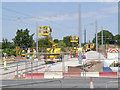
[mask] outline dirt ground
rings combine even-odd
[[[84,72],[82,71],[91,72],[103,72],[103,62],[95,61],[90,61],[86,63],[84,67],[85,69],[84,71],[83,69],[83,65],[74,67],[68,67],[68,72]]]
[[[91,61],[87,63],[86,66],[87,66],[86,69],[88,72],[103,72],[103,62],[99,61],[101,62],[97,61]]]

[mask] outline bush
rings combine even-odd
[[[38,52],[42,52],[41,47],[38,51]]]
[[[67,51],[63,48],[60,49],[64,52],[65,52]]]
[[[68,48],[68,51],[70,51],[70,48]]]
[[[0,51],[0,57],[2,57],[2,51]]]
[[[13,55],[16,56],[16,51],[12,49],[6,48],[7,49],[3,49],[2,52],[3,53],[7,53],[8,57],[9,56]]]
[[[46,53],[48,51],[45,49],[43,49],[43,52]]]
[[[58,46],[61,47],[66,47],[66,45],[63,41],[59,41],[61,42],[58,42]]]

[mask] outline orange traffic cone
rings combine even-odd
[[[18,77],[17,73],[17,69],[16,69],[14,78],[16,79]]]
[[[47,65],[45,65],[45,72],[47,72]]]
[[[94,90],[93,81],[92,82],[92,78],[91,76],[90,86],[90,90]]]
[[[20,78],[23,78],[23,73],[21,68]]]

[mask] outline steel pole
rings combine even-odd
[[[37,55],[36,55],[38,59],[38,25],[36,21],[36,47]]]
[[[81,28],[81,8],[79,3],[79,32],[78,30],[79,34],[79,48],[81,48],[82,39]],[[82,55],[81,51],[79,51],[79,55],[78,60],[79,58],[79,64],[83,63],[82,62],[82,58],[81,55]]]
[[[97,31],[98,33],[97,28],[97,19],[96,21],[96,51],[98,51],[98,42]]]
[[[17,81],[18,79],[18,60],[17,62]]]
[[[102,39],[102,52],[103,50],[103,26],[102,29],[102,35],[101,33]]]
[[[86,51],[86,29],[84,29],[84,48]]]
[[[81,29],[81,8],[79,3],[79,48],[81,48],[81,42],[82,38]]]
[[[106,48],[106,34],[105,36],[105,50]]]
[[[31,60],[31,80],[33,80],[33,62]]]

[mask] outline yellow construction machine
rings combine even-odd
[[[73,36],[70,38],[70,42],[78,44],[77,45],[77,47],[74,47],[74,51],[78,50],[79,45],[78,41],[78,37],[77,36]]]
[[[16,56],[21,55],[23,57],[27,56],[26,55],[25,53],[22,53],[21,49],[18,45],[16,48]]]
[[[55,59],[59,59],[62,60],[61,48],[56,48],[57,46],[57,44],[51,40],[50,39],[49,35],[50,37],[52,30],[49,26],[42,26],[44,27],[39,27],[38,31],[38,35],[42,36],[46,36],[47,40],[51,43],[52,43],[52,48],[47,48],[47,53],[49,54],[44,55],[44,59],[49,59],[54,61],[46,61],[48,60],[44,61],[47,63],[48,62],[57,62],[53,60]]]
[[[96,50],[96,46],[95,43],[91,44],[92,43],[86,43],[86,51],[91,51],[91,50],[95,51]]]
[[[79,47],[78,38],[77,36],[73,36],[70,38],[70,42],[78,44],[77,45],[77,47],[74,47],[74,51],[76,51],[78,48]],[[95,48],[95,43],[91,44],[92,43],[86,43],[85,46],[86,51],[88,51],[95,50],[96,46]],[[82,47],[82,51],[84,49],[83,46],[85,45],[82,45],[81,49]]]
[[[74,36],[70,37],[70,42],[74,43],[72,44],[76,43],[77,45],[75,48],[73,44],[73,51],[71,53],[72,57],[77,57],[78,56],[78,52],[77,51],[79,46],[78,41],[78,37],[77,36]]]

